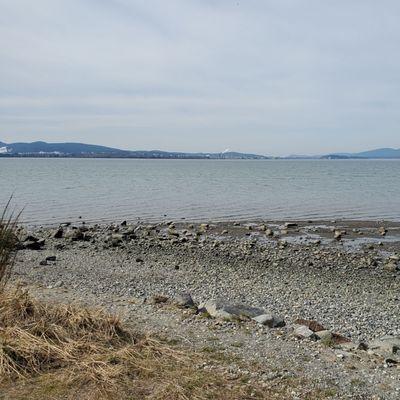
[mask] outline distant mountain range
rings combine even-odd
[[[48,143],[39,141],[31,143],[13,143],[7,144],[0,141],[0,157],[70,157],[93,158],[145,158],[168,159],[268,159],[269,157],[260,155],[235,152],[209,153],[199,153],[169,152],[156,150],[146,151],[132,151],[113,148],[103,146],[79,143]]]
[[[372,150],[356,153],[336,153],[323,156],[321,158],[336,159],[372,159],[370,158],[377,159],[396,159],[400,158],[400,149],[386,148],[382,148],[378,149]]]
[[[49,143],[40,141],[29,143],[13,143],[7,144],[0,141],[0,157],[69,157],[92,158],[144,158],[167,159],[267,159],[274,158],[297,159],[394,159],[400,159],[400,149],[384,148],[356,153],[335,153],[319,156],[292,155],[287,157],[270,157],[262,155],[235,152],[207,153],[198,153],[170,152],[157,150],[145,151],[132,151],[96,145],[79,143]]]

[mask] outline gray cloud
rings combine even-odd
[[[399,122],[400,57],[398,50],[400,39],[400,3],[394,0],[335,0],[218,1],[204,0],[135,1],[131,0],[0,0],[0,141],[40,140],[77,140],[134,149],[155,149],[198,151],[219,151],[225,148],[269,154],[310,153],[363,149],[384,146],[400,147]]]

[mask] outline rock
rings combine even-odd
[[[323,331],[319,331],[315,332],[315,334],[319,340],[326,341],[326,342],[330,342],[331,341],[333,336],[331,331],[327,330],[321,330]]]
[[[392,354],[396,354],[400,353],[400,336],[395,336],[387,335],[385,336],[384,336],[379,339],[373,341],[368,344],[369,349],[373,352],[376,352],[382,354],[387,353]]]
[[[179,233],[175,230],[170,228],[168,229],[168,233],[170,236],[179,237]]]
[[[120,225],[122,226],[126,226],[127,225],[127,221],[125,220],[123,221],[122,221]]]
[[[297,223],[287,222],[284,225],[284,227],[287,229],[291,228],[295,228],[299,225]]]
[[[334,233],[334,239],[339,240],[343,239],[342,238],[343,232],[339,230],[335,230]]]
[[[40,261],[39,265],[43,266],[48,265],[46,258],[45,260]]]
[[[169,299],[169,297],[164,295],[156,295],[152,296],[150,303],[155,304],[166,303]]]
[[[145,261],[140,257],[138,257],[134,260],[138,263],[142,263]]]
[[[216,318],[229,319],[241,317],[249,318],[253,318],[266,313],[265,311],[259,308],[253,307],[237,304],[231,304],[224,302],[221,300],[210,300],[199,306],[199,308],[205,308],[210,315]]]
[[[177,306],[184,308],[196,308],[196,306],[190,294],[191,293],[181,293],[175,297],[174,301]]]
[[[57,231],[53,234],[53,238],[59,239],[63,237],[64,233],[64,231],[62,227],[59,227]]]
[[[311,331],[316,332],[321,331],[325,331],[326,329],[325,327],[316,321],[314,320],[308,320],[299,318],[294,321],[294,323],[298,325],[302,325],[308,327]]]
[[[43,247],[45,243],[45,239],[37,239],[35,240],[26,240],[26,241],[22,243],[22,248],[26,249],[35,250],[39,250]]]
[[[316,340],[317,338],[316,334],[310,329],[306,326],[304,325],[300,325],[294,329],[294,336],[301,339],[309,339]]]
[[[66,235],[66,237],[72,241],[81,241],[85,239],[85,236],[82,230],[80,229],[73,229],[69,231],[68,231]]]
[[[270,229],[268,229],[270,228],[266,229],[265,233],[266,235],[271,237],[274,236],[274,232]]]
[[[270,328],[276,328],[285,326],[286,324],[283,318],[277,316],[266,314],[262,314],[260,315],[252,318],[252,319],[260,324],[267,326]]]
[[[62,287],[63,285],[63,281],[59,280],[61,281],[57,281],[54,285],[53,287],[56,288]]]
[[[396,272],[399,268],[397,264],[393,262],[389,262],[385,264],[383,268],[387,271],[390,272]]]
[[[385,227],[381,226],[378,230],[378,232],[381,236],[385,236],[387,232],[387,229]]]
[[[332,333],[332,340],[335,345],[342,345],[347,343],[351,343],[351,340],[348,338],[340,334],[336,333]]]
[[[56,262],[54,261],[56,261],[56,257],[57,256],[54,255],[46,257],[46,261]]]

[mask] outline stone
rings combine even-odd
[[[368,345],[369,349],[373,351],[374,352],[378,350],[380,354],[381,353],[400,354],[400,336],[396,336],[386,335],[369,343]]]
[[[303,325],[307,327],[314,332],[322,331],[326,330],[326,328],[315,320],[310,320],[298,318],[293,322],[298,325]]]
[[[315,334],[319,340],[330,342],[331,341],[333,336],[331,331],[327,330],[321,330],[323,331],[319,331],[315,332]]]
[[[241,318],[242,317],[249,318],[253,318],[266,313],[263,309],[239,304],[230,304],[225,302],[221,300],[210,300],[200,305],[199,308],[205,308],[210,315],[216,318],[227,319]]]
[[[57,231],[54,233],[53,238],[59,239],[63,237],[64,233],[64,231],[62,227],[59,227]]]
[[[26,249],[35,250],[39,250],[44,246],[45,242],[45,240],[43,239],[37,239],[35,240],[27,240],[22,243],[22,248]]]
[[[56,257],[57,256],[54,255],[46,257],[46,261],[54,262],[56,261]]]
[[[61,281],[57,281],[54,285],[53,287],[56,288],[62,287],[63,285],[63,281],[59,280]]]
[[[316,340],[317,338],[316,334],[310,329],[306,326],[304,325],[300,325],[294,329],[294,336],[301,339],[307,339]]]
[[[339,240],[341,240],[342,236],[342,231],[338,230],[335,230],[334,233],[334,239]]]
[[[273,328],[284,327],[286,324],[283,318],[281,317],[276,316],[267,314],[262,314],[260,315],[252,318],[252,319],[260,324],[267,326],[270,328]]]
[[[180,307],[185,308],[196,308],[195,304],[190,293],[188,293],[184,292],[176,296],[174,300],[175,304]]]
[[[381,236],[385,236],[387,232],[387,229],[385,227],[381,226],[378,230],[378,232]]]
[[[388,262],[390,263],[386,263],[383,268],[387,271],[390,272],[396,272],[399,268],[397,264],[393,262]]]
[[[274,232],[270,229],[268,229],[270,228],[266,229],[265,233],[266,235],[271,237],[274,236]]]
[[[169,297],[164,295],[153,295],[151,299],[151,303],[154,304],[166,303],[169,299]]]
[[[290,222],[286,222],[284,225],[285,228],[287,229],[291,228],[295,228],[299,225],[296,223]]]

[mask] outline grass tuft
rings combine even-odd
[[[15,257],[16,252],[15,252],[17,240],[16,231],[19,214],[15,218],[13,213],[9,211],[11,200],[11,196],[4,208],[0,217],[0,292],[3,291],[6,284],[10,276]]]

